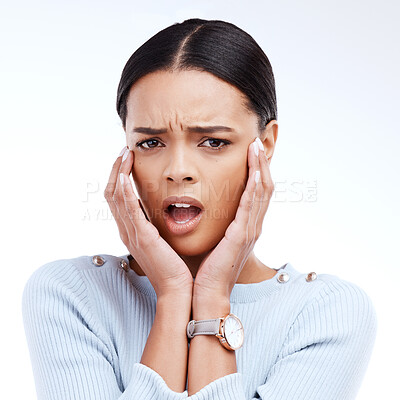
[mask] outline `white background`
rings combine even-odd
[[[399,3],[394,1],[255,1],[251,2],[179,1],[29,1],[2,3],[0,26],[1,54],[1,197],[3,214],[1,220],[2,268],[1,313],[3,321],[1,332],[3,366],[0,393],[2,398],[34,399],[35,388],[21,314],[21,296],[26,280],[41,265],[53,260],[102,253],[120,255],[127,253],[103,195],[112,165],[125,143],[124,133],[115,108],[116,91],[122,69],[130,56],[141,44],[161,29],[188,18],[220,19],[235,23],[254,37],[270,59],[275,74],[278,103],[279,134],[271,168],[276,187],[255,252],[270,267],[278,268],[288,261],[301,272],[330,273],[358,284],[372,297],[378,316],[378,334],[373,354],[357,399],[395,398],[398,394],[399,324],[399,270],[398,253],[399,235],[399,131],[398,127],[399,91]]]

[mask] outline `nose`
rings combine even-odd
[[[196,169],[195,163],[193,161],[193,156],[190,155],[190,151],[186,147],[184,143],[176,144],[171,150],[167,156],[169,157],[169,162],[162,177],[168,181],[173,181],[177,183],[182,183],[187,182],[194,183],[198,181],[198,175]]]

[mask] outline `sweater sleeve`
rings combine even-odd
[[[140,363],[133,364],[131,379],[124,389],[117,378],[115,370],[115,356],[98,328],[98,321],[92,312],[85,284],[79,272],[73,264],[63,259],[52,263],[46,264],[34,272],[25,285],[22,297],[22,315],[32,366],[38,400],[73,400],[77,399],[94,400],[154,400],[162,399],[171,400],[187,398],[187,391],[180,393],[172,391],[157,372]]]
[[[291,326],[281,351],[273,367],[269,370],[264,384],[257,387],[253,399],[276,400],[351,400],[355,399],[368,365],[376,337],[377,329],[377,315],[371,300],[363,290],[354,284],[343,280],[333,280],[321,286],[321,290],[304,307]],[[216,400],[247,399],[243,385],[244,374],[238,372],[227,375],[210,383],[187,399],[193,400]],[[262,345],[268,347],[268,337]]]

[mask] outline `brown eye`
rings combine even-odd
[[[222,148],[227,146],[231,143],[230,142],[225,140],[212,138],[210,138],[206,140],[202,143],[209,142],[210,142],[210,146],[204,146],[207,147],[212,148],[218,150],[222,149]],[[220,146],[221,142],[224,145]]]
[[[136,144],[136,147],[143,148],[141,149],[149,150],[149,149],[158,147],[157,144],[157,143],[161,143],[156,139],[149,139],[144,141],[143,141]],[[148,147],[143,147],[144,144],[147,144]]]

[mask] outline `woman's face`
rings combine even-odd
[[[249,144],[258,136],[257,121],[256,115],[247,111],[243,104],[244,98],[241,92],[235,87],[209,73],[191,70],[178,72],[157,71],[144,76],[132,86],[127,102],[126,134],[128,147],[134,152],[134,165],[132,173],[136,188],[148,217],[160,234],[178,254],[188,256],[200,255],[209,251],[222,239],[228,226],[234,219],[248,177],[247,153]],[[200,222],[194,230],[188,233],[178,235],[168,230],[164,218],[163,200],[170,196],[188,196],[200,201],[205,207]],[[138,128],[149,128],[163,132],[148,134],[138,132]],[[212,126],[222,126],[231,130],[218,129],[213,132],[203,129]]]

